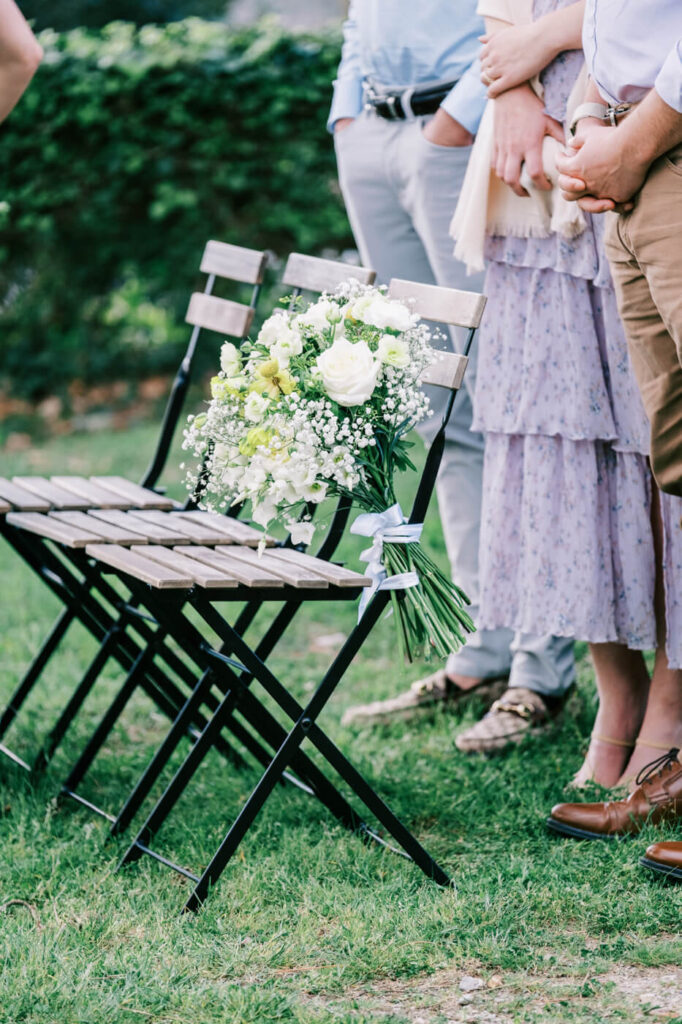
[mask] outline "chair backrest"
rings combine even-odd
[[[368,285],[374,282],[377,273],[371,269],[339,261],[335,261],[296,253],[292,253],[287,260],[282,277],[282,285],[292,288],[295,296],[304,290],[315,292],[333,291],[341,283],[352,279]]]
[[[154,488],[164,468],[191,381],[192,371],[201,331],[205,329],[238,338],[246,338],[251,326],[267,261],[267,253],[212,240],[206,244],[199,269],[208,275],[204,291],[195,293],[191,296],[185,320],[193,327],[187,348],[177,372],[165,409],[159,440],[151,462],[140,482],[145,487]],[[212,294],[216,279],[228,280],[252,286],[251,298],[248,304],[220,298]]]

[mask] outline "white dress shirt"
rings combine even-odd
[[[485,30],[483,21],[476,13],[476,0],[351,0],[348,17],[344,25],[344,43],[328,125],[330,130],[337,119],[357,116],[363,107],[363,81],[370,79],[385,87],[404,88],[432,82],[451,81],[458,82],[441,104],[448,114],[474,134],[485,107],[487,90],[480,80],[480,66],[477,55],[480,49],[478,38]]]
[[[639,102],[653,87],[670,107],[682,113],[682,0],[587,0],[583,28],[583,46],[588,69],[603,98],[613,104]]]

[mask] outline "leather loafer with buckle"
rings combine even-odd
[[[506,678],[495,677],[483,679],[479,684],[467,689],[462,688],[449,678],[445,670],[441,669],[429,676],[412,683],[409,689],[395,697],[349,708],[342,717],[342,725],[370,725],[410,719],[417,713],[446,707],[452,707],[469,698],[477,698],[492,701],[501,694],[506,685]]]
[[[579,839],[607,839],[636,834],[648,823],[655,824],[664,821],[682,820],[682,765],[678,759],[678,748],[672,748],[666,754],[645,766],[636,778],[634,791],[624,800],[598,803],[561,803],[553,808],[547,824],[550,829],[562,835]]]
[[[640,860],[640,864],[673,882],[682,882],[682,842],[661,842],[650,845],[647,849],[645,854]]]
[[[545,730],[560,711],[565,701],[565,697],[552,699],[522,687],[514,687],[508,689],[492,706],[488,713],[474,725],[457,736],[455,742],[457,749],[464,753],[471,754],[475,753],[486,754],[498,753],[512,744],[518,743],[531,733],[539,733]]]

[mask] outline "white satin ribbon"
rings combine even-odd
[[[360,601],[357,620],[360,620],[370,599],[379,590],[408,589],[419,584],[419,575],[413,571],[393,575],[389,577],[383,564],[383,543],[417,543],[420,539],[424,524],[411,524],[407,522],[398,503],[381,513],[362,513],[357,516],[350,529],[351,533],[373,538],[372,546],[361,553],[360,558],[368,563],[366,573],[372,580],[371,586],[364,589]]]

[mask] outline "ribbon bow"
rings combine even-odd
[[[408,589],[419,584],[418,574],[413,571],[393,575],[389,577],[383,564],[383,542],[396,543],[415,543],[420,540],[423,524],[411,524],[407,522],[398,502],[381,513],[363,513],[357,516],[350,529],[351,533],[373,538],[372,546],[361,553],[360,559],[367,562],[367,574],[372,580],[371,586],[363,590],[358,611],[358,622],[363,615],[367,605],[375,593],[380,590]]]

